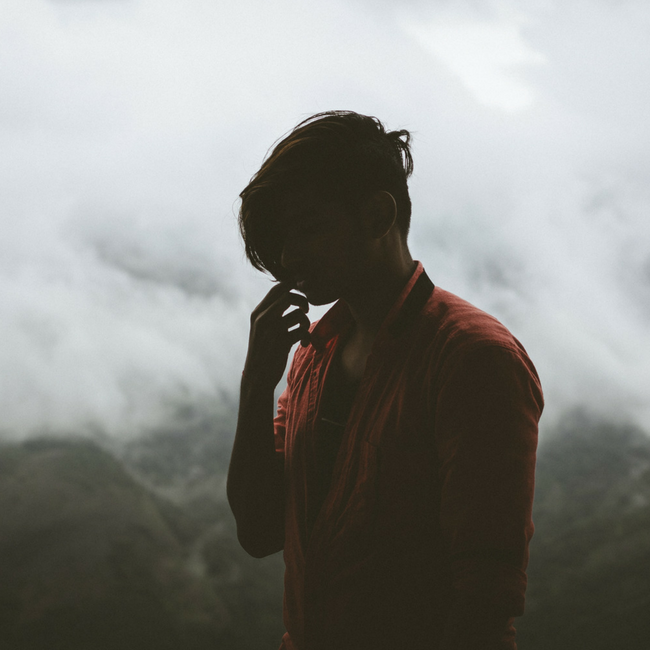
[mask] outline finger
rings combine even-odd
[[[292,287],[291,283],[285,282],[279,282],[273,286],[257,306],[254,311],[260,313],[276,302],[278,298],[288,293]]]
[[[284,331],[284,339],[291,348],[296,342],[300,341],[303,346],[308,346],[311,341],[310,331],[311,324],[308,318],[299,310],[295,310],[286,316],[291,318],[284,322],[289,329]],[[297,323],[291,321],[297,321]]]
[[[300,309],[296,309],[285,316],[282,320],[286,327],[290,328],[296,325],[296,327],[287,330],[287,336],[289,337],[290,345],[293,345],[296,341],[309,342],[309,330],[311,323],[307,317]]]
[[[308,331],[311,324],[309,318],[303,313],[301,309],[295,309],[282,317],[283,324],[287,329],[297,324],[301,325],[304,328]]]
[[[299,294],[291,292],[289,292],[278,297],[272,305],[267,308],[268,313],[274,313],[283,314],[287,309],[293,305],[297,306],[306,314],[309,310],[309,304],[307,298]]]
[[[292,329],[287,332],[287,336],[291,346],[295,344],[297,341],[301,341],[301,345],[305,346],[309,344],[309,330],[301,323],[297,328]]]

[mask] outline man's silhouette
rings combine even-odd
[[[279,280],[252,313],[249,346],[242,379],[239,417],[228,479],[228,493],[242,547],[256,558],[285,550],[284,650],[514,650],[513,617],[523,615],[533,495],[537,426],[544,402],[537,373],[522,346],[499,321],[432,283],[420,262],[412,260],[407,244],[411,210],[407,179],[412,170],[408,131],[387,132],[378,119],[349,112],[327,112],[308,118],[280,141],[241,195],[240,225],[250,263]],[[274,391],[284,372],[291,346],[300,339],[275,413]],[[309,325],[308,307],[337,301],[319,322]]]

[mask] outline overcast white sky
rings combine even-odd
[[[246,265],[236,226],[237,197],[272,143],[300,120],[317,111],[337,108],[377,115],[389,127],[413,130],[415,171],[411,186],[414,210],[410,247],[436,284],[461,295],[500,318],[524,344],[539,369],[547,397],[547,423],[576,404],[650,427],[650,49],[650,5],[644,0],[403,1],[335,0],[322,3],[290,0],[3,0],[0,20],[0,428],[5,437],[21,436],[43,429],[77,431],[90,427],[127,437],[170,416],[174,404],[219,408],[222,394],[235,395],[246,348],[249,313],[271,284]]]

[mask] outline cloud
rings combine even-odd
[[[528,108],[535,102],[535,91],[518,72],[530,66],[540,65],[546,62],[544,55],[531,47],[522,34],[524,18],[520,13],[503,8],[493,17],[478,16],[469,18],[452,12],[447,12],[425,23],[412,20],[404,20],[403,27],[426,51],[430,52],[452,72],[478,101],[487,106],[513,112]]]
[[[338,0],[323,6],[292,1],[219,3],[206,0],[54,3],[43,0],[6,0],[0,32],[0,143],[5,154],[0,161],[0,283],[3,336],[0,342],[0,430],[19,437],[37,429],[99,429],[126,437],[169,417],[178,402],[220,405],[236,392],[247,343],[249,313],[271,285],[246,265],[236,226],[237,197],[273,142],[307,114],[332,108],[348,108],[379,116],[390,127],[414,130],[415,173],[411,183],[414,206],[411,246],[435,282],[499,316],[524,343],[539,369],[547,395],[547,418],[577,403],[602,411],[623,412],[647,427],[650,423],[648,328],[650,321],[649,145],[647,31],[650,11],[642,1],[561,4],[557,2],[491,3],[450,1],[371,4]]]

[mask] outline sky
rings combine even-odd
[[[13,439],[41,433],[100,433],[126,440],[173,418],[186,406],[216,413],[235,404],[247,344],[250,313],[272,282],[247,265],[237,229],[238,194],[258,168],[271,145],[299,121],[320,110],[349,109],[378,117],[390,128],[412,131],[415,168],[410,187],[414,207],[409,246],[435,283],[497,316],[526,347],[541,376],[547,404],[541,427],[549,429],[566,410],[580,407],[602,416],[633,422],[650,432],[650,66],[650,6],[642,0],[437,0],[333,0],[327,3],[282,0],[3,0],[0,24],[0,332],[0,439]]]

